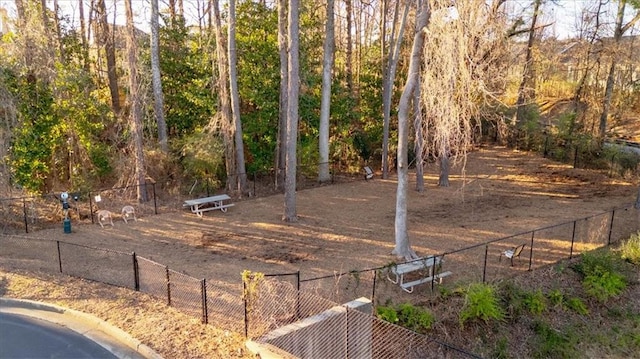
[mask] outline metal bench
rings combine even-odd
[[[190,200],[186,200],[183,205],[183,207],[190,207],[191,212],[196,214],[200,217],[202,217],[204,211],[219,210],[225,213],[229,207],[234,206],[234,203],[230,203],[231,198],[227,194],[218,195]]]

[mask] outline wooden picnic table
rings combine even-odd
[[[231,198],[226,194],[222,194],[213,196],[200,198],[189,200],[185,200],[183,207],[190,207],[191,212],[196,214],[201,218],[204,211],[219,210],[225,213],[229,207],[234,206],[234,203],[230,203]]]

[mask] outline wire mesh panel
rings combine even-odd
[[[43,270],[52,272],[59,271],[59,266],[57,248],[57,242],[55,241],[11,235],[6,236],[2,235],[0,238],[0,256],[4,264],[13,268]]]
[[[206,297],[208,322],[213,324],[218,327],[233,331],[239,333],[243,332],[244,328],[244,302],[242,298],[242,283],[229,283],[218,281],[206,280]]]
[[[572,252],[572,256],[576,256],[585,252],[607,245],[608,241],[611,222],[611,212],[600,214],[575,221],[576,225],[574,243]]]
[[[246,312],[248,323],[247,333],[249,337],[256,338],[261,336],[269,331],[284,325],[292,323],[298,318],[300,297],[299,293],[291,283],[283,282],[273,278],[265,278],[253,288],[245,288]]]
[[[250,337],[259,337],[272,330],[294,322],[302,318],[314,315],[330,308],[336,305],[335,303],[307,292],[299,291],[289,283],[279,281],[273,278],[264,278],[255,289],[248,289],[247,301],[248,333]]]
[[[530,257],[532,253],[531,248],[531,242],[532,232],[528,232],[494,241],[482,247],[486,249],[487,255],[485,273],[485,282],[491,282],[499,279],[511,277],[520,274],[524,271],[528,270],[529,266]]]
[[[617,243],[628,238],[639,231],[640,227],[640,210],[636,209],[632,206],[629,206],[625,208],[616,209],[613,215],[613,224],[611,230],[611,243]]]
[[[447,358],[443,349],[437,342],[425,336],[393,324],[375,318],[372,323],[371,358],[380,359],[392,359],[399,358],[408,359],[441,358]]]
[[[569,257],[572,250],[572,242],[574,227],[574,222],[569,222],[557,225],[533,231],[533,252],[532,265],[531,270],[554,263]]]
[[[202,284],[201,280],[192,277],[169,269],[169,277],[171,301],[170,300],[171,305],[183,312],[197,317],[201,317],[203,312],[203,305]]]
[[[375,270],[367,270],[363,271],[355,271],[318,278],[310,280],[302,280],[300,284],[300,290],[311,293],[336,303],[345,303],[357,298],[363,297],[370,298],[372,297],[374,281],[376,273]]]
[[[483,274],[485,257],[485,246],[477,246],[447,254],[442,257],[442,266],[437,270],[441,273],[446,272],[450,274],[442,279],[442,285],[450,287],[471,282],[482,282],[483,278]],[[431,283],[424,285],[425,290],[431,291]],[[433,283],[438,284],[438,279]]]
[[[18,198],[14,199],[10,198],[0,200],[0,226],[2,234],[10,234],[25,233],[25,222],[26,220],[28,226],[28,220],[25,216],[25,210],[23,200]]]
[[[335,306],[312,316],[301,318],[294,323],[280,327],[268,333],[259,339],[259,341],[275,346],[288,353],[296,357],[303,358],[347,358],[347,322],[347,308],[340,306]]]
[[[121,252],[84,246],[70,243],[60,242],[60,258],[62,265],[62,272],[69,275],[93,280],[109,284],[135,289],[135,275],[132,254]]]
[[[139,286],[139,291],[150,294],[158,298],[168,299],[168,288],[167,267],[151,260],[138,256],[137,257],[138,276]]]

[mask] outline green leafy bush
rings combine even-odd
[[[555,289],[550,291],[547,295],[547,297],[552,305],[555,307],[560,307],[560,308],[564,307],[564,302],[565,300],[564,295],[559,289]]]
[[[435,320],[433,314],[428,311],[412,305],[408,303],[399,305],[397,312],[400,325],[409,329],[416,331],[423,331],[431,328]]]
[[[503,320],[505,316],[504,310],[501,306],[498,298],[493,287],[487,284],[481,283],[475,283],[470,285],[465,295],[465,303],[460,315],[460,324],[464,325],[467,321],[479,319],[485,322],[492,320]]]
[[[587,315],[589,314],[589,310],[585,303],[579,298],[577,297],[571,297],[573,298],[568,298],[566,301],[566,305],[568,308],[581,315]]]
[[[376,309],[376,313],[378,318],[381,319],[390,323],[397,324],[399,320],[397,314],[396,310],[394,308],[386,306],[378,306]]]
[[[577,272],[583,275],[583,285],[587,293],[602,302],[604,302],[610,298],[620,295],[626,288],[626,284],[625,277],[620,272],[621,270],[620,259],[610,252],[595,251],[593,252],[588,252],[582,255],[582,260],[573,267]]]
[[[419,332],[423,332],[431,328],[435,320],[433,314],[426,310],[408,303],[404,303],[396,307],[386,306],[380,306],[376,308],[377,317],[388,322],[399,325],[405,328]]]
[[[599,275],[589,275],[583,280],[583,285],[587,293],[602,302],[606,302],[609,298],[619,296],[626,288],[626,283],[624,278],[621,274],[608,272],[605,272]]]
[[[640,232],[637,232],[628,239],[623,242],[620,248],[621,258],[627,261],[636,265],[640,265]]]
[[[547,306],[546,298],[540,289],[535,292],[531,293],[526,293],[524,300],[525,306],[529,312],[535,315],[540,315],[546,310]]]

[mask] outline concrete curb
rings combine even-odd
[[[0,311],[28,316],[37,318],[62,325],[87,337],[94,341],[120,358],[127,358],[136,359],[141,357],[149,359],[163,359],[159,354],[124,331],[92,315],[71,309],[47,303],[9,298],[4,297],[0,297]]]

